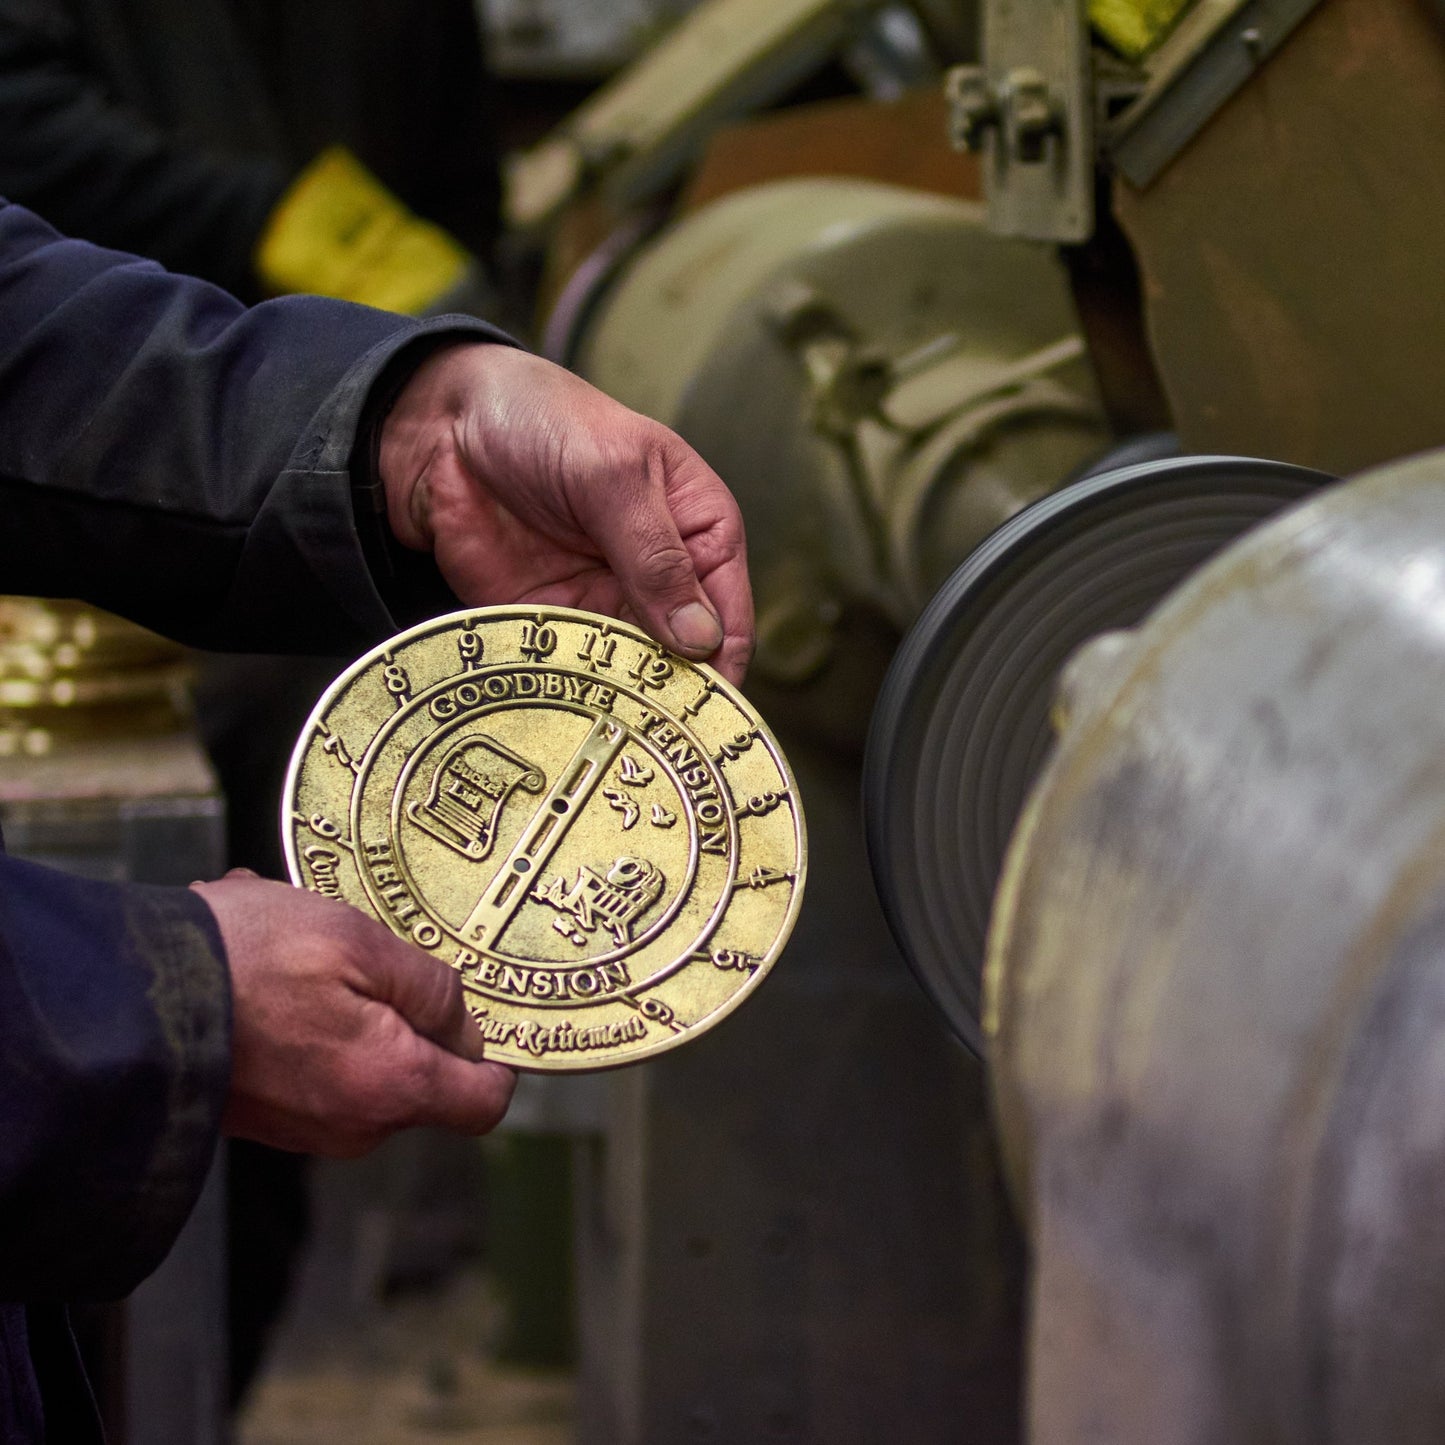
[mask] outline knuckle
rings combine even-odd
[[[463,1006],[463,994],[459,977],[451,968],[428,955],[419,952],[416,962],[418,973],[422,1007],[425,1011],[426,1017],[442,1024],[454,1021]]]
[[[374,921],[368,918],[353,906],[342,904],[328,921],[327,941],[340,959],[356,967],[364,967],[375,953],[377,940],[373,930]]]
[[[380,1070],[356,1088],[354,1104],[348,1123],[351,1129],[362,1135],[384,1138],[408,1126],[415,1112],[414,1096],[410,1084],[410,1068],[404,1064],[393,1068]]]
[[[405,1127],[427,1112],[436,1091],[436,1055],[429,1047],[419,1047],[397,1068],[394,1080],[395,1092],[390,1102],[392,1111],[389,1117],[392,1128]]]
[[[695,575],[691,557],[679,543],[655,543],[642,553],[638,565],[638,574],[645,584],[660,592],[670,592],[692,587]]]
[[[518,1074],[513,1070],[500,1065],[492,1065],[489,1070],[493,1081],[492,1093],[494,1111],[493,1124],[499,1121],[509,1108],[518,1083]]]

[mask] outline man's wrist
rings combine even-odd
[[[434,538],[429,516],[427,481],[440,457],[458,448],[457,432],[466,413],[474,407],[480,371],[477,353],[496,349],[495,343],[467,339],[437,349],[412,372],[394,398],[378,429],[376,468],[391,536],[402,546],[413,551],[431,551]]]
[[[421,537],[403,521],[401,533],[393,531],[391,493],[403,498],[419,474],[407,475],[404,463],[398,462],[397,427],[388,425],[392,415],[420,373],[440,354],[482,346],[515,346],[509,337],[449,328],[428,330],[404,343],[381,369],[371,385],[357,423],[349,464],[354,521],[367,564],[379,586],[383,587],[407,569],[407,558],[398,551],[430,551],[430,537]],[[405,518],[407,508],[399,506],[395,515]]]

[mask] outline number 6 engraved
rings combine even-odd
[[[660,1023],[677,1032],[683,1032],[683,1027],[677,1020],[674,1012],[668,1004],[657,998],[647,998],[640,1003],[639,1008],[644,1017]]]
[[[675,1013],[669,1005],[660,999],[652,997],[639,1001],[630,995],[620,993],[619,1000],[641,1013],[647,1019],[660,1023],[678,1033],[686,1032],[685,1026],[677,1020]]]

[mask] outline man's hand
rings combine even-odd
[[[483,1134],[499,1123],[511,1098],[516,1075],[503,1065],[482,1062],[482,1037],[465,1007],[460,979],[452,970],[349,905],[237,870],[217,882],[192,884],[214,913],[227,951],[233,992],[233,1071],[223,1130],[291,1151],[349,1157],[365,1153],[399,1128],[434,1124],[469,1134]]]
[[[411,378],[383,426],[379,465],[392,532],[405,547],[433,551],[448,585],[467,603],[530,603],[580,607],[634,620],[665,646],[687,657],[711,660],[728,679],[740,683],[753,648],[753,615],[741,515],[725,485],[689,446],[668,429],[633,412],[560,367],[522,351],[492,343],[463,343],[432,356]]]

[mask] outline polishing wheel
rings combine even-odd
[[[1322,473],[1276,462],[1228,457],[1184,457],[1119,468],[1073,483],[1020,513],[991,535],[942,586],[896,652],[873,715],[863,772],[865,830],[871,864],[885,915],[908,962],[960,1040],[981,1053],[981,972],[992,899],[1011,832],[1051,744],[1050,714],[1059,673],[1076,648],[1104,631],[1133,626],[1191,572],[1249,528],[1335,479]]]

